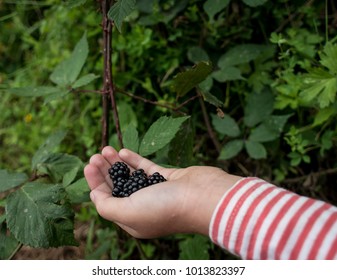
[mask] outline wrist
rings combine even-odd
[[[194,204],[190,206],[191,211],[190,212],[191,218],[189,219],[190,223],[191,232],[200,234],[208,236],[210,223],[214,212],[219,202],[226,192],[234,186],[242,177],[229,174],[219,169],[215,172],[214,176],[208,176],[209,178],[208,182],[198,190],[198,186],[194,186],[195,191],[193,192],[193,196],[191,200],[192,204]]]

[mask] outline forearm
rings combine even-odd
[[[323,202],[299,196],[295,194],[256,178],[243,178],[224,195],[214,211],[210,225],[210,238],[216,243],[244,259],[332,259],[337,258],[337,208]]]

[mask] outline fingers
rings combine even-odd
[[[108,170],[114,162],[121,160],[119,156],[117,151],[111,147],[106,147],[102,150],[102,154],[96,154],[91,157],[88,164],[84,170],[84,174],[86,178],[91,189],[94,189],[99,186],[105,183],[109,186],[110,192],[112,187],[112,182],[109,177]]]
[[[107,182],[106,181],[105,177],[101,172],[101,171],[96,165],[92,164],[88,164],[84,169],[84,174],[90,188],[92,190]]]
[[[121,161],[121,159],[118,153],[115,149],[110,146],[105,146],[102,151],[102,155],[105,159],[108,166],[108,168],[110,168],[112,164],[113,164],[118,161]]]
[[[127,149],[122,149],[119,153],[120,158],[129,165],[135,169],[142,169],[148,174],[152,174],[156,172],[158,172],[162,174],[165,178],[168,178],[169,176],[175,169],[164,168],[160,166],[132,151]]]

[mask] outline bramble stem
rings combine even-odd
[[[102,148],[108,145],[109,139],[109,107],[108,103],[110,98],[113,115],[113,118],[118,139],[121,148],[123,147],[122,136],[116,103],[115,98],[115,91],[112,76],[112,66],[111,59],[112,49],[111,45],[112,37],[111,37],[113,25],[111,21],[108,17],[108,11],[111,4],[111,0],[102,0],[101,3],[102,12],[103,20],[102,18],[103,38],[103,50],[104,62],[103,85],[103,89],[102,104],[103,108],[102,131]]]

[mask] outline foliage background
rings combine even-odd
[[[119,91],[116,96],[122,133],[129,135],[131,127],[142,137],[157,119],[166,115],[174,117],[190,116],[170,143],[148,157],[161,164],[184,167],[195,164],[218,166],[229,172],[246,176],[258,176],[301,194],[324,200],[337,205],[336,176],[336,132],[337,52],[336,41],[337,15],[334,1],[243,0],[217,1],[184,0],[180,1],[138,0],[135,9],[124,21],[120,32],[114,29],[112,41],[113,79]],[[99,152],[101,141],[102,96],[96,91],[101,89],[103,68],[101,15],[98,1],[66,1],[56,0],[34,1],[4,1],[0,2],[0,88],[1,94],[0,113],[0,169],[26,174],[34,182],[36,174],[31,169],[32,159],[46,139],[58,131],[68,131],[55,151],[74,156],[85,163],[92,154]],[[179,235],[148,241],[139,241],[123,236],[114,226],[99,218],[90,202],[72,203],[75,217],[75,230],[79,248],[65,247],[71,254],[61,253],[57,258],[117,259],[134,258],[173,259],[223,259],[232,257],[209,242],[207,238],[190,235]],[[42,97],[29,98],[16,95],[11,89],[52,84],[48,78],[57,65],[68,57],[85,32],[90,50],[81,74],[93,73],[99,77],[80,90],[48,102]],[[8,191],[0,194],[1,239],[8,253],[5,257],[28,258],[38,258],[37,249],[22,246],[7,230],[5,209]],[[179,74],[191,70],[194,65],[202,65],[202,60],[212,63],[212,71],[199,86],[183,93]],[[112,126],[109,143],[118,148],[116,130]],[[80,181],[82,165],[75,175]],[[56,258],[53,252],[45,258]]]

